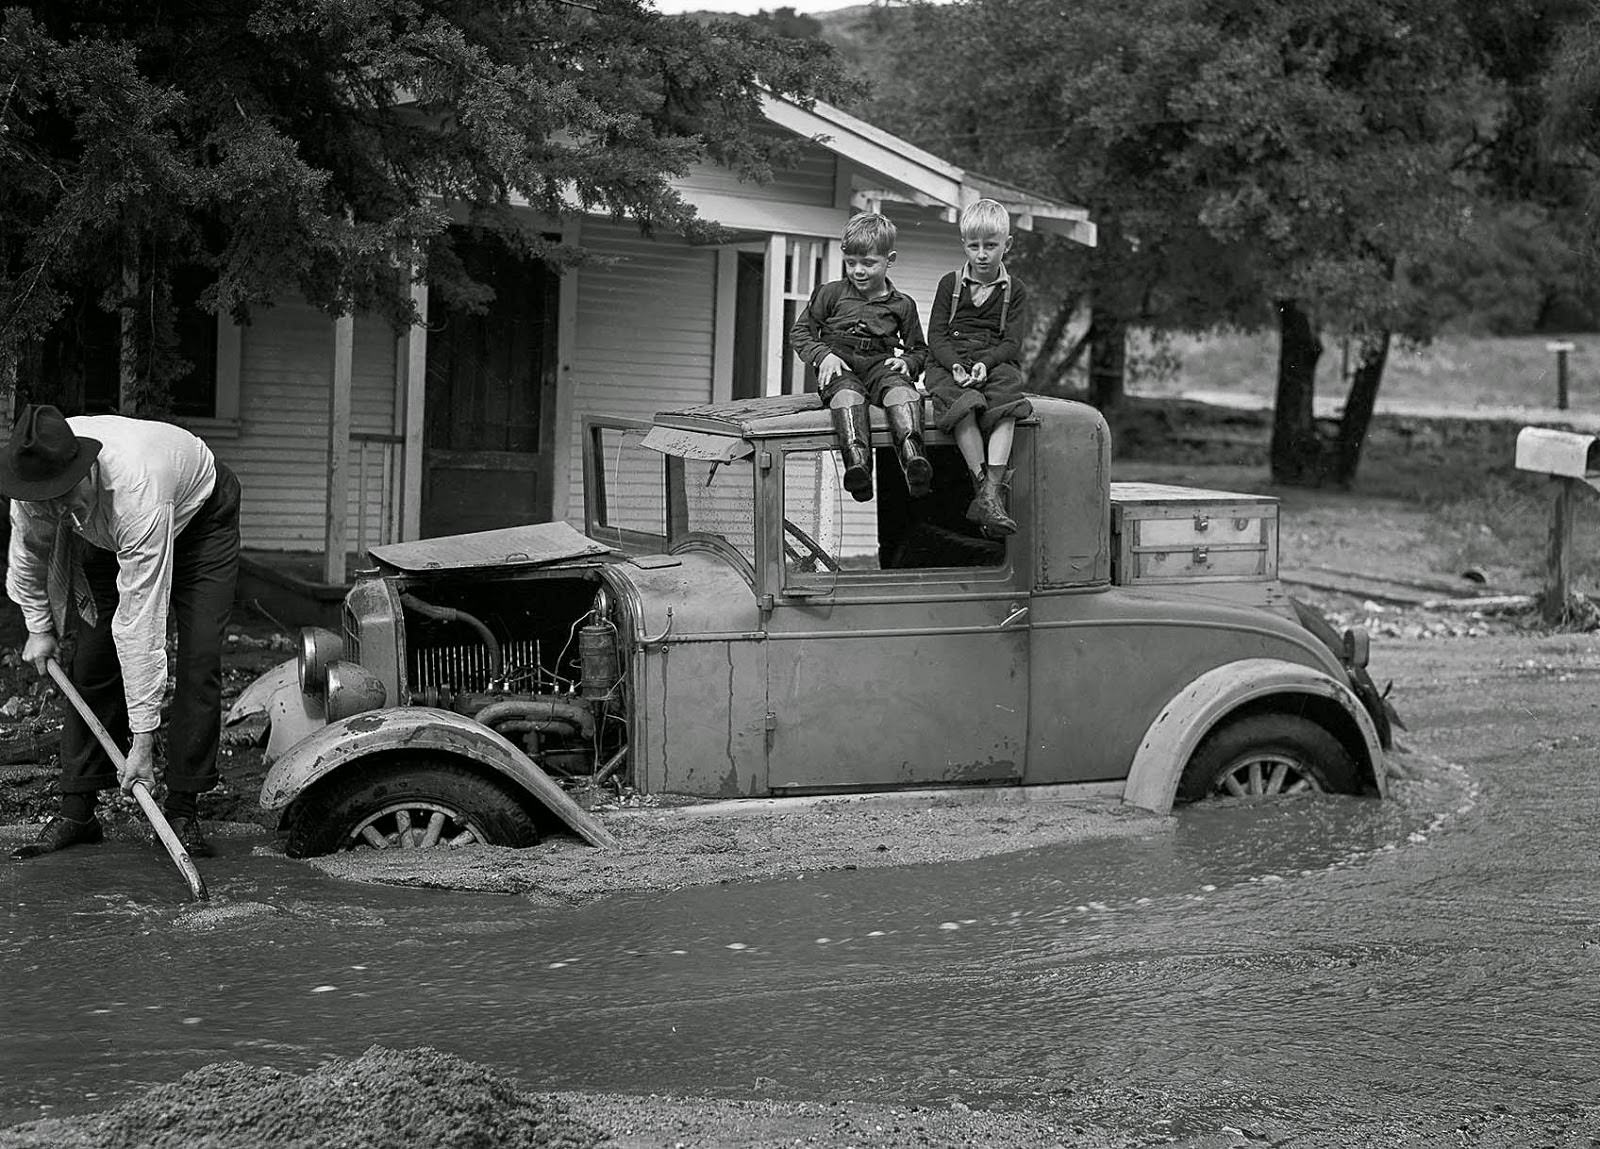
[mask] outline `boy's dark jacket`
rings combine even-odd
[[[969,366],[981,361],[989,368],[1005,363],[1020,364],[1022,339],[1028,331],[1028,294],[1021,280],[1011,276],[1009,291],[998,287],[990,293],[981,306],[974,306],[958,272],[950,272],[942,278],[936,290],[930,314],[928,345],[933,358],[948,370],[958,363]],[[1004,311],[1003,335],[1001,329],[1002,307]],[[959,303],[955,298],[959,286]]]
[[[867,301],[848,279],[839,279],[819,285],[790,330],[791,350],[813,369],[829,352],[841,352],[846,359],[879,354],[886,359],[898,348],[906,363],[908,378],[917,379],[927,363],[927,348],[915,302],[888,282],[889,295],[877,300]],[[882,347],[881,351],[860,349],[864,345]]]

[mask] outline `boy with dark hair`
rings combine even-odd
[[[913,382],[923,371],[927,350],[915,304],[888,281],[888,270],[896,260],[894,223],[878,213],[854,215],[842,233],[846,277],[819,285],[789,333],[793,352],[816,370],[822,400],[830,409],[844,461],[843,485],[857,501],[869,501],[873,496],[869,403],[883,406],[910,494],[916,498],[927,495],[933,472],[923,450],[920,397]]]
[[[946,274],[938,284],[930,315],[929,345],[932,358],[925,378],[938,427],[952,434],[971,474],[976,493],[965,514],[989,535],[1008,535],[1017,529],[1006,507],[1011,472],[1008,468],[1016,420],[1032,414],[1032,406],[1022,391],[1025,381],[1020,365],[1020,340],[1027,331],[1027,293],[1022,284],[1007,273],[1003,260],[1011,245],[1009,217],[1001,203],[985,198],[964,208],[959,221],[966,261],[961,271]]]

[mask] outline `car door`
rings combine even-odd
[[[935,492],[924,500],[909,500],[891,451],[878,450],[877,498],[861,504],[842,493],[837,452],[825,437],[785,443],[762,461],[764,512],[770,524],[765,572],[772,594],[768,622],[769,787],[776,793],[1011,782],[1021,779],[1026,749],[1028,656],[1027,599],[1015,556],[1027,554],[1023,533],[1002,544],[979,538],[961,516],[972,491],[954,447],[930,435],[929,453],[935,464]]]

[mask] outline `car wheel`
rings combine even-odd
[[[1320,725],[1296,715],[1258,714],[1232,722],[1211,734],[1198,747],[1184,771],[1177,793],[1178,801],[1191,802],[1213,797],[1268,797],[1311,791],[1350,793],[1359,792],[1358,771],[1342,744]]]
[[[290,811],[286,853],[291,857],[306,857],[354,849],[396,849],[451,848],[474,843],[518,847],[535,844],[539,838],[537,825],[529,811],[508,788],[465,767],[449,762],[371,764],[334,776],[306,793]]]

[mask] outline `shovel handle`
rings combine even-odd
[[[158,837],[189,886],[196,900],[208,900],[208,891],[196,865],[152,797],[143,781],[136,781],[130,789]],[[103,724],[93,712],[55,659],[51,657],[46,663],[49,674],[97,739],[120,773],[127,760]]]

